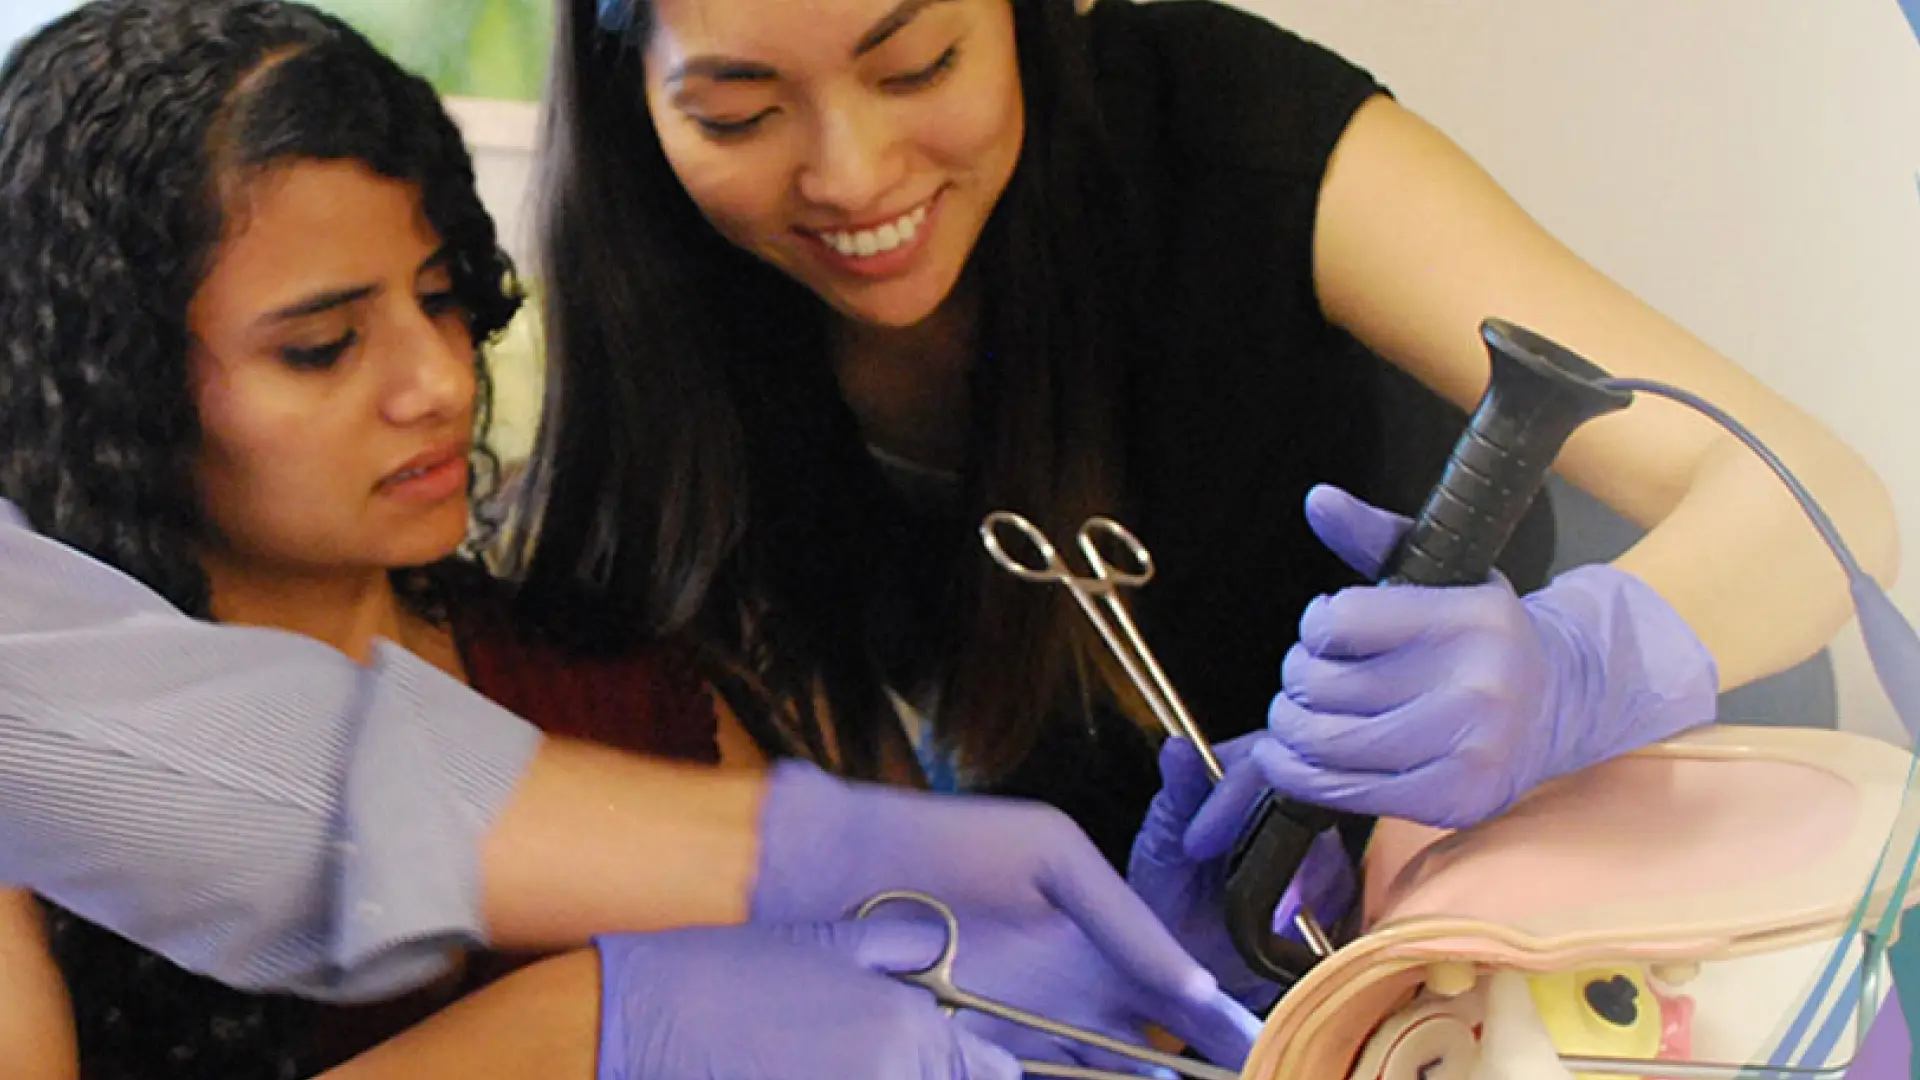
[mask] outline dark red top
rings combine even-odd
[[[503,604],[473,604],[455,619],[455,633],[471,686],[484,696],[537,725],[550,735],[566,736],[657,757],[712,764],[719,761],[714,710],[690,649],[666,643],[614,657],[580,657],[517,632]]]

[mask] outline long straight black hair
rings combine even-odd
[[[829,757],[850,774],[874,771],[889,722],[872,658],[876,554],[901,538],[877,507],[879,479],[833,377],[826,346],[827,307],[803,287],[725,240],[704,219],[669,167],[644,101],[642,54],[652,24],[647,0],[561,0],[541,152],[542,258],[550,370],[537,463],[519,520],[536,523],[517,568],[526,615],[614,648],[646,635],[691,632],[715,651],[735,708],[770,751]],[[1012,4],[1027,125],[1019,160],[968,267],[983,296],[965,504],[973,511],[1010,507],[1062,536],[1090,514],[1118,512],[1124,472],[1115,406],[1128,363],[1120,353],[1138,262],[1121,248],[1126,196],[1106,146],[1080,19],[1071,0],[1004,0]],[[974,773],[991,778],[1021,763],[1044,724],[1106,698],[1126,705],[1098,646],[1055,592],[1012,581],[956,534],[942,546],[951,569],[925,647],[928,670],[942,673],[941,734]],[[830,732],[814,707],[824,700],[832,714]]]

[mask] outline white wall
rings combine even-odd
[[[1462,143],[1543,223],[1591,261],[1842,433],[1873,462],[1894,492],[1905,531],[1906,569],[1894,595],[1904,612],[1920,617],[1920,290],[1920,46],[1895,0],[1269,0],[1237,1],[1366,65],[1408,104]],[[1843,726],[1899,738],[1852,628],[1835,641]]]
[[[503,242],[527,277],[532,264],[531,206],[532,154],[538,126],[538,108],[532,104],[454,99],[447,103],[473,151],[479,192],[496,220]],[[495,385],[489,444],[509,462],[531,453],[538,424],[542,355],[536,303],[529,303],[489,355]]]
[[[26,35],[39,26],[72,6],[71,0],[0,0],[0,55],[10,49],[17,39]]]

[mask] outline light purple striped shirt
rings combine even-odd
[[[302,635],[193,621],[133,579],[30,531],[14,507],[0,499],[0,882],[26,887],[191,969],[243,988],[284,990],[327,1001],[375,1000],[418,985],[447,971],[453,945],[482,945],[478,847],[540,742],[537,730],[401,648],[383,643],[367,667]]]

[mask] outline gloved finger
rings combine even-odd
[[[1160,767],[1163,780],[1162,787],[1151,802],[1130,854],[1129,879],[1146,866],[1170,866],[1187,862],[1182,841],[1188,824],[1213,788],[1195,745],[1183,738],[1169,738],[1160,750]]]
[[[1038,1030],[984,1013],[971,1010],[959,1010],[954,1013],[951,1021],[956,1030],[971,1038],[992,1046],[1021,1061],[1039,1061],[1060,1064],[1076,1064],[1066,1047],[1056,1038]]]
[[[1195,744],[1186,738],[1169,738],[1162,745],[1159,762],[1168,809],[1183,819],[1192,815],[1212,790],[1213,781]]]
[[[1145,1080],[1177,1080],[1177,1075],[1170,1070],[1092,1046],[1075,1042],[1063,1044],[1068,1063],[1082,1068],[1138,1076]],[[1126,1041],[1141,1046],[1149,1045],[1143,1033],[1126,1037]]]
[[[1141,1062],[1128,1058],[1116,1058],[1111,1061],[1101,1061],[1100,1056],[1105,1052],[1096,1051],[1094,1055],[1088,1055],[1086,1060],[1076,1062],[1083,1068],[1090,1068],[1140,1076],[1144,1080],[1180,1080],[1179,1074],[1170,1069]]]
[[[964,1010],[955,1014],[954,1024],[970,1034],[1001,1047],[1024,1062],[1042,1062],[1132,1073],[1153,1068],[1129,1057],[982,1013]],[[1055,1015],[1049,1018],[1136,1045],[1146,1045],[1145,1032],[1133,1023],[1116,1021],[1106,1017],[1091,1019],[1085,1016]]]
[[[1305,859],[1276,907],[1273,929],[1275,933],[1305,943],[1295,917],[1303,910],[1310,910],[1322,927],[1330,927],[1341,920],[1353,902],[1357,888],[1353,866],[1338,831],[1329,829],[1315,837]]]
[[[1224,777],[1195,816],[1185,832],[1184,845],[1187,856],[1197,862],[1226,856],[1245,827],[1252,812],[1271,786],[1254,753],[1258,743],[1247,742],[1231,762],[1223,759]]]
[[[1268,728],[1274,742],[1287,748],[1293,755],[1315,767],[1356,772],[1399,773],[1422,767],[1453,753],[1463,735],[1460,726],[1477,718],[1453,706],[1459,694],[1445,687],[1410,704],[1378,716],[1353,716],[1304,708],[1283,695],[1274,698],[1268,710]],[[1276,784],[1276,789],[1290,795],[1302,795]]]
[[[814,945],[847,957],[852,963],[876,972],[891,973],[914,971],[929,967],[938,960],[948,940],[945,925],[919,905],[898,905],[879,906],[871,918],[830,922],[780,924],[768,927],[769,932],[799,945]]]
[[[960,1028],[956,1025],[954,1029],[955,1066],[951,1080],[1022,1080],[1024,1072],[1016,1056],[1004,1047]]]
[[[1478,784],[1469,781],[1451,758],[1443,758],[1405,772],[1380,772],[1331,769],[1308,762],[1277,742],[1260,745],[1253,757],[1263,774],[1278,787],[1303,801],[1331,809],[1371,816],[1394,817],[1442,828],[1458,828],[1484,819],[1508,801],[1502,793],[1490,789],[1484,776]]]
[[[1319,656],[1298,643],[1289,650],[1282,664],[1281,694],[1298,705],[1317,712],[1361,716],[1378,716],[1415,700],[1452,680],[1462,661],[1459,648],[1399,648],[1362,659],[1348,659]]]
[[[1512,622],[1514,614],[1509,608],[1519,602],[1503,580],[1482,585],[1439,588],[1413,585],[1387,585],[1347,588],[1329,597],[1318,597],[1305,608],[1300,623],[1299,643],[1316,656],[1345,659],[1362,659],[1419,644],[1433,643],[1469,631],[1501,630]]]
[[[1370,580],[1377,579],[1387,559],[1411,525],[1410,520],[1400,515],[1376,508],[1336,486],[1321,483],[1309,491],[1305,504],[1308,525],[1323,544],[1355,571]]]
[[[1266,732],[1257,730],[1222,743],[1218,743],[1213,746],[1215,756],[1225,770],[1230,770],[1235,763],[1246,758],[1257,741],[1270,737]],[[1209,776],[1210,789],[1213,782]]]
[[[1210,1062],[1237,1070],[1242,1068],[1260,1031],[1260,1021],[1243,1006],[1224,992],[1217,992],[1209,1000],[1174,1011],[1168,1016],[1151,1018],[1196,1050]]]
[[[1180,946],[1169,930],[1083,835],[1076,832],[1080,842],[1053,845],[1054,856],[1039,872],[1035,885],[1041,893],[1079,927],[1114,968],[1138,982],[1146,991],[1191,1004],[1205,1001],[1219,989],[1215,978]]]

